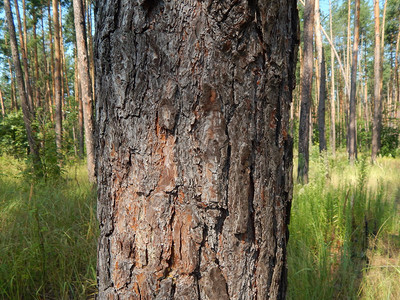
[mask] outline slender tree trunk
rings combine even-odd
[[[349,159],[352,164],[357,158],[356,130],[356,98],[357,76],[357,70],[359,39],[360,8],[360,0],[355,0],[355,9],[356,13],[354,21],[354,39],[352,59],[351,76],[350,98],[349,101],[349,126],[348,135],[349,155]]]
[[[2,115],[4,118],[5,114],[5,109],[3,96],[1,88],[0,90],[0,99],[1,105]]]
[[[92,10],[90,2],[91,1],[83,0],[83,2],[87,1],[87,4],[84,5],[84,12],[86,9],[87,27],[87,35],[86,33],[87,49],[88,55],[89,69],[91,78],[92,86],[91,85],[92,91],[92,96],[93,104],[95,101],[95,97],[94,99],[95,94],[94,73],[94,65],[93,44],[92,23],[92,13],[91,15]]]
[[[335,66],[334,51],[334,47],[331,47],[331,121],[330,140],[332,152],[332,154],[335,158],[336,152],[336,125],[335,118],[336,120],[335,111]],[[332,42],[333,40],[332,19],[332,7],[331,0],[329,1],[330,19],[330,38]]]
[[[40,93],[40,89],[38,84],[39,78],[39,64],[38,59],[37,38],[37,19],[36,12],[34,9],[33,14],[33,37],[35,41],[33,49],[34,55],[34,64],[35,72],[34,70],[35,78],[34,92],[35,98],[35,104],[36,108],[41,106]]]
[[[350,59],[351,39],[351,0],[348,0],[348,7],[347,26],[347,45],[346,50],[347,48],[346,55],[346,77],[348,81],[351,81],[350,74],[350,66],[351,62]],[[346,89],[346,96],[349,97],[350,93],[349,86],[347,86]]]
[[[312,100],[312,88],[313,66],[313,39],[314,17],[314,0],[306,0],[305,4],[304,19],[304,27],[303,40],[304,44],[303,59],[303,71],[301,75],[301,83],[302,87],[301,98],[301,110],[300,115],[299,136],[298,181],[302,183],[308,183],[309,155],[309,146],[310,124],[310,111]]]
[[[373,117],[372,140],[372,144],[371,159],[374,163],[380,148],[380,141],[381,121],[382,117],[381,108],[381,58],[380,33],[380,29],[379,0],[374,0],[374,9],[375,31],[375,41],[374,64],[374,113]]]
[[[25,36],[26,38],[27,33],[22,31],[22,25],[19,10],[18,0],[14,0],[15,5],[15,9],[18,26],[20,46],[21,50],[23,66],[24,70],[24,81],[25,79],[24,85],[26,90],[28,102],[28,107],[31,112],[35,111],[34,110],[33,99],[33,95],[30,83],[29,76],[29,70],[27,54],[27,49],[25,41]]]
[[[394,66],[395,89],[394,106],[394,113],[393,118],[400,117],[400,115],[397,115],[398,108],[400,107],[400,93],[399,88],[400,90],[399,77],[399,64],[400,36],[400,15],[399,17],[399,28],[397,33],[396,46],[396,52],[394,60],[395,61]]]
[[[74,54],[75,59],[74,86],[74,90],[75,102],[78,108],[78,131],[77,135],[78,141],[78,155],[80,159],[82,159],[84,154],[84,134],[83,117],[83,113],[82,96],[81,98],[79,79],[78,61],[77,55],[75,50],[75,56]]]
[[[319,151],[321,152],[326,151],[325,126],[325,107],[326,89],[325,64],[325,60],[322,42],[320,18],[319,0],[315,0],[315,33],[316,45],[318,61],[319,79],[320,77],[318,92],[319,90],[318,101],[318,120],[319,142]]]
[[[54,50],[53,37],[52,23],[51,4],[52,4],[51,0],[48,0],[47,8],[48,10],[48,31],[50,51],[49,76],[49,80],[50,95],[49,99],[50,101],[49,105],[51,109],[51,120],[54,121],[55,119],[55,113],[53,108],[55,104],[55,76],[54,78],[55,70]]]
[[[79,75],[83,107],[86,149],[87,157],[87,165],[89,178],[90,182],[95,183],[95,178],[94,141],[93,130],[94,132],[92,101],[92,85],[90,75],[90,69],[88,57],[88,52],[85,37],[86,26],[83,12],[82,0],[73,0],[74,12],[74,17],[76,33],[77,55]]]
[[[97,1],[95,55],[96,59],[97,141],[98,216],[101,230],[98,251],[99,299],[284,299],[286,294],[286,248],[288,236],[287,228],[292,191],[292,139],[289,134],[289,112],[294,82],[298,24],[296,1],[145,1],[138,5],[129,1],[117,9],[114,0]]]
[[[54,36],[55,61],[54,62],[54,93],[55,107],[55,124],[56,142],[57,150],[59,154],[61,153],[62,143],[62,103],[61,78],[61,49],[60,36],[59,21],[58,0],[52,0],[53,12]]]
[[[10,79],[11,87],[11,110],[15,111],[16,113],[19,109],[18,104],[16,97],[15,84],[14,78],[14,74],[12,70],[12,65],[10,57],[7,57],[8,64],[9,68]],[[6,47],[8,46],[7,36],[4,36],[4,39]]]
[[[14,79],[14,74],[12,70],[12,65],[10,57],[7,57],[8,64],[9,68],[10,79],[11,87],[11,110],[15,111],[16,112],[19,110],[17,101],[16,96],[15,86]],[[4,37],[5,46],[8,47],[8,42],[6,34]]]
[[[4,6],[7,22],[10,38],[10,43],[16,76],[23,114],[23,117],[30,151],[33,157],[34,165],[37,169],[40,165],[39,153],[38,151],[36,142],[33,133],[31,125],[33,117],[33,113],[30,109],[26,90],[18,51],[18,47],[12,13],[11,9],[10,0],[4,0]]]

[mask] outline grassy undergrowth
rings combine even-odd
[[[295,184],[293,205],[291,213],[290,236],[288,250],[289,282],[288,287],[288,299],[400,299],[400,217],[398,204],[400,204],[400,159],[380,158],[374,166],[369,164],[369,158],[362,159],[353,166],[348,165],[346,154],[342,153],[335,159],[328,157],[320,157],[314,152],[310,166],[310,183],[304,186]]]
[[[400,159],[380,158],[375,166],[371,166],[366,158],[349,167],[346,154],[340,152],[336,158],[320,157],[315,150],[311,158],[310,183],[304,186],[295,184],[291,218],[288,257],[289,276],[288,299],[400,299]],[[88,183],[85,167],[81,165],[70,167],[61,179],[53,181],[31,183],[21,171],[22,163],[8,157],[0,157],[0,299],[92,299],[96,290],[96,250],[98,227],[95,215],[95,193]]]
[[[96,258],[97,224],[95,213],[95,193],[86,179],[87,175],[83,165],[75,166],[68,169],[62,178],[54,181],[40,182],[31,182],[21,173],[22,163],[9,157],[0,157],[0,299],[87,299],[92,297],[95,292],[96,278]]]

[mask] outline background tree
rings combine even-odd
[[[139,5],[129,2],[117,9],[113,0],[97,2],[95,55],[96,61],[97,141],[98,214],[101,228],[98,255],[99,297],[103,299],[117,297],[176,299],[284,299],[286,289],[286,263],[287,227],[292,191],[292,141],[289,135],[289,111],[294,81],[298,25],[296,1],[227,1],[223,2],[145,1]]]
[[[349,129],[348,131],[349,159],[352,164],[357,158],[357,150],[356,137],[357,133],[356,126],[356,99],[357,77],[358,49],[359,45],[360,9],[360,0],[356,0],[355,3],[354,33],[353,51],[352,56],[351,79],[350,93],[349,108]]]
[[[374,9],[375,31],[375,37],[374,72],[374,113],[373,117],[372,138],[372,147],[371,158],[374,163],[379,150],[380,146],[380,138],[381,116],[381,57],[380,34],[380,23],[379,4],[379,0],[374,0]]]
[[[82,0],[73,0],[76,35],[77,53],[77,65],[79,72],[80,83],[82,98],[84,119],[85,137],[87,156],[87,162],[89,178],[90,182],[95,182],[95,178],[94,171],[95,167],[94,154],[94,141],[93,134],[94,128],[93,124],[92,93],[92,86],[89,69],[90,70],[86,40],[86,31],[85,20],[83,10]]]
[[[28,99],[27,92],[25,88],[25,84],[20,61],[14,23],[11,8],[10,0],[4,0],[4,6],[7,22],[10,38],[10,42],[14,66],[15,69],[19,95],[21,100],[21,105],[23,113],[25,127],[30,150],[33,157],[35,167],[38,168],[40,163],[40,159],[36,141],[33,133],[32,126],[33,112],[30,107]]]
[[[308,183],[309,157],[309,147],[310,125],[310,111],[312,100],[312,89],[313,67],[313,37],[315,0],[305,0],[304,20],[303,41],[304,45],[303,58],[303,65],[301,77],[301,108],[300,113],[299,136],[299,150],[298,177],[298,181],[304,183]]]
[[[319,0],[316,0],[315,5],[315,37],[317,54],[318,72],[319,76],[318,89],[318,121],[319,143],[319,148],[320,152],[324,151],[328,148],[326,147],[325,130],[325,113],[326,79],[325,60],[324,49],[322,43],[320,12]]]

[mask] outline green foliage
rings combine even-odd
[[[396,128],[391,127],[387,126],[383,126],[381,133],[381,145],[380,154],[383,156],[389,156],[396,157],[396,153],[397,155],[399,151],[399,130]]]
[[[96,243],[98,234],[95,213],[95,192],[87,180],[86,168],[82,165],[69,169],[65,177],[49,184],[44,181],[37,181],[31,185],[19,174],[20,164],[9,157],[0,157],[0,168],[3,172],[0,176],[0,299],[85,299],[92,298],[96,290]]]
[[[0,120],[0,154],[6,154],[11,155],[17,158],[25,158],[28,151],[28,143],[23,119],[22,112],[18,112],[16,113],[10,113]]]

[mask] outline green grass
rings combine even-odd
[[[400,226],[398,205],[400,201],[400,159],[380,158],[375,166],[369,165],[369,158],[362,159],[353,166],[348,165],[346,153],[340,153],[336,159],[329,157],[319,157],[314,150],[310,167],[310,183],[306,185],[294,185],[294,197],[291,214],[290,235],[288,250],[288,264],[289,272],[288,299],[399,299],[400,271],[399,267],[400,249]],[[392,243],[385,242],[390,237]],[[396,258],[390,260],[389,256]],[[375,294],[378,289],[380,294]],[[382,257],[382,251],[386,257]]]
[[[287,299],[400,299],[400,207],[400,159],[380,158],[375,166],[371,166],[368,159],[361,160],[353,166],[348,165],[346,153],[339,153],[335,159],[328,156],[320,157],[315,147],[311,156],[310,183],[306,185],[295,184],[290,229],[288,253],[289,282]],[[24,163],[8,157],[0,157],[0,299],[91,299],[96,292],[96,250],[98,227],[95,215],[96,195],[88,182],[85,166],[81,164],[68,167],[60,180],[31,183],[23,169]]]
[[[23,163],[8,157],[0,157],[0,299],[86,299],[92,297],[96,290],[96,243],[98,234],[95,213],[95,193],[88,182],[85,167],[81,165],[67,169],[63,177],[55,181],[39,182],[31,183],[21,171]]]

